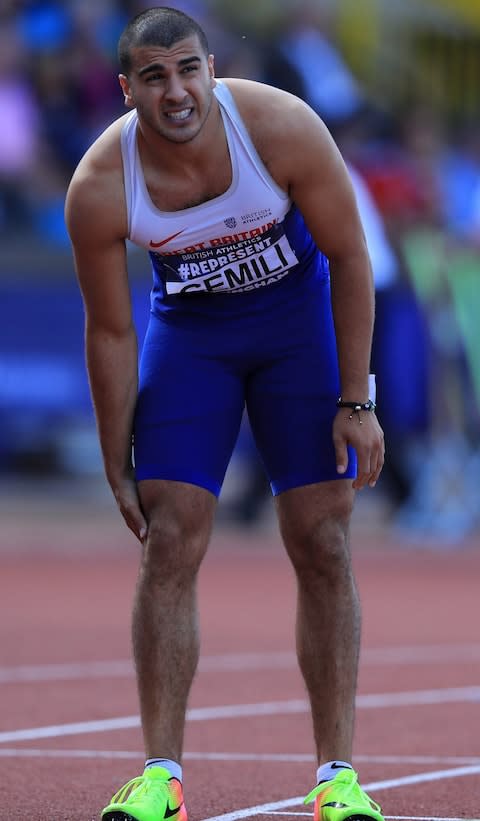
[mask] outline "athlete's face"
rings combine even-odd
[[[131,50],[132,67],[129,76],[120,75],[119,78],[127,106],[136,108],[141,122],[165,139],[177,143],[189,142],[198,134],[207,119],[212,100],[212,90],[215,84],[213,62],[213,55],[206,57],[196,34],[175,43],[170,49],[157,46],[143,46]]]

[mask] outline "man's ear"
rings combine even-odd
[[[216,83],[215,77],[214,62],[214,56],[215,55],[211,54],[208,57],[208,69],[212,88],[215,87]]]
[[[127,76],[121,73],[118,77],[119,81],[124,97],[124,103],[126,107],[131,108],[135,107],[135,106],[131,92],[129,81]]]

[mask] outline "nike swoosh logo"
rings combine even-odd
[[[347,807],[348,805],[345,804],[340,802],[328,802],[323,804],[322,803],[322,808],[325,807],[331,807],[336,808],[338,809]]]
[[[171,809],[167,802],[167,807],[166,807],[164,815],[164,819],[167,819],[177,814],[183,805],[181,804],[177,807],[175,809]]]
[[[185,229],[181,229],[180,231],[170,236],[159,242],[155,242],[151,240],[149,244],[151,248],[158,248],[163,246],[171,241],[184,232]]]

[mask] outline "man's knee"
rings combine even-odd
[[[298,531],[290,542],[286,546],[294,567],[298,574],[319,574],[329,576],[335,575],[348,567],[350,563],[350,555],[348,541],[348,525],[343,521],[333,516],[329,516],[310,523],[310,526]]]
[[[189,574],[196,573],[205,552],[208,543],[209,527],[200,523],[193,527],[186,518],[170,515],[164,513],[160,516],[152,516],[149,522],[147,539],[145,544],[142,565],[152,573],[159,576]]]
[[[144,571],[161,580],[183,575],[191,575],[196,573],[206,550],[210,536],[215,508],[215,499],[203,489],[181,483],[158,481],[140,483],[140,497],[148,522],[147,538],[144,547],[142,566]]]
[[[280,515],[280,527],[285,546],[298,576],[321,575],[329,577],[336,577],[350,571],[349,528],[353,505],[353,494],[339,487],[337,493],[328,491],[324,494],[320,491],[316,497],[314,492],[304,495],[299,493],[298,504],[286,504]]]

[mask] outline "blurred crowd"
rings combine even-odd
[[[210,40],[218,76],[243,76],[277,85],[304,98],[325,120],[349,165],[372,259],[377,295],[377,316],[372,367],[377,376],[379,415],[386,432],[388,458],[380,490],[387,501],[397,527],[455,541],[480,523],[475,490],[480,479],[479,418],[480,396],[480,341],[477,280],[480,261],[480,118],[468,116],[453,121],[423,98],[408,107],[380,105],[364,82],[354,75],[336,40],[335,18],[321,2],[279,3],[277,25],[240,28],[229,16],[230,4],[192,0],[173,4],[200,20]],[[3,0],[0,12],[0,108],[3,112],[0,145],[0,240],[22,239],[42,245],[68,247],[63,218],[65,188],[81,155],[107,124],[125,111],[117,80],[116,43],[129,17],[155,3],[124,0]],[[236,465],[244,465],[242,489],[232,504],[232,512],[244,521],[257,520],[265,493],[263,475],[254,454],[246,424],[237,449]]]

